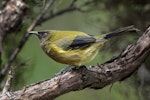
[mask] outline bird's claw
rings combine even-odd
[[[62,69],[57,73],[54,75],[56,76],[66,73],[66,72],[70,72],[74,70],[77,70],[81,68],[86,68],[86,66],[85,65],[77,66],[75,66],[71,65],[67,67]]]

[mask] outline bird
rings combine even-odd
[[[99,35],[95,36],[90,35],[86,33],[78,31],[73,31],[55,30],[51,30],[35,31],[31,31],[27,32],[30,34],[34,34],[39,38],[41,47],[48,56],[57,62],[74,66],[81,66],[86,63],[92,61],[99,51],[100,48],[111,38],[122,34],[123,33],[129,32],[132,31],[140,31],[132,25],[122,28],[121,28],[115,31],[104,34]]]

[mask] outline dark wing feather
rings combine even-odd
[[[83,48],[88,46],[92,44],[93,43],[95,43],[96,39],[90,36],[77,36],[73,41],[69,47],[69,49],[74,49]]]

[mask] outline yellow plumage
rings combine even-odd
[[[77,49],[71,50],[73,49],[63,50],[61,46],[62,45],[65,43],[63,42],[68,43],[66,42],[70,43],[70,41],[72,41],[75,37],[80,36],[90,36],[82,32],[72,31],[50,31],[51,34],[47,34],[49,35],[48,37],[50,38],[44,39],[41,43],[41,45],[44,50],[47,54],[49,56],[56,61],[60,63],[72,65],[79,66],[83,64],[92,60],[98,52],[100,47],[104,44],[104,41],[102,42],[93,43],[93,44],[87,47],[85,47]]]

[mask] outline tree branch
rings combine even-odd
[[[77,0],[73,0],[70,4],[70,6],[69,4],[67,8],[66,6],[66,8],[59,11],[55,13],[54,14],[53,10],[50,11],[49,16],[44,17],[40,20],[39,24],[40,24],[47,21],[49,19],[51,19],[55,17],[66,13],[76,11],[85,12],[87,11],[82,10],[82,7],[86,6],[94,2],[95,1],[87,1],[83,3],[80,7],[77,7],[75,4]]]
[[[138,68],[143,62],[150,54],[150,26],[146,31],[135,43],[130,45],[117,57],[108,61],[105,63],[98,66],[88,67],[80,67],[79,69],[75,69],[62,74],[56,76],[51,79],[43,81],[40,82],[29,86],[24,88],[24,89],[13,92],[12,92],[14,99],[27,99],[34,100],[38,99],[43,100],[52,100],[57,97],[71,91],[75,91],[80,90],[86,88],[100,89],[112,83],[120,80],[126,77]],[[1,100],[8,99],[8,98],[5,94],[1,94],[0,97]]]

